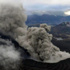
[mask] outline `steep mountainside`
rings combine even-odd
[[[35,24],[33,25],[41,23],[46,23],[50,25],[56,25],[62,22],[66,21],[70,21],[70,16],[61,16],[51,15],[46,14],[42,15],[29,15],[26,22],[27,25],[29,25],[33,24],[31,25]]]
[[[61,37],[69,37],[70,33],[70,22],[64,22],[54,27],[52,27],[51,32],[54,36]]]

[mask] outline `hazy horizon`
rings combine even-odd
[[[25,9],[28,14],[34,14],[34,13],[37,14],[46,14],[44,13],[49,14],[48,12],[52,12],[53,16],[56,11],[56,14],[54,15],[67,15],[65,13],[66,11],[70,11],[70,0],[34,0],[36,1],[32,0],[22,0],[23,5]],[[28,12],[29,12],[30,13],[28,13]]]

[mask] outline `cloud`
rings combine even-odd
[[[70,0],[34,0],[36,1],[30,0],[23,0],[22,2],[25,9],[26,7],[26,12],[32,11],[33,13],[35,10],[38,15],[37,10],[38,12],[41,11],[40,13],[44,11],[46,12],[47,11],[52,12],[54,12],[52,11],[57,12],[58,15],[58,12],[56,11],[62,11],[63,12],[62,16],[66,10],[70,9]],[[60,13],[59,12],[59,14],[60,14]],[[55,13],[55,15],[56,15],[56,14]]]
[[[0,3],[4,3],[2,4],[7,3],[11,3],[9,2],[14,3],[16,4],[17,3],[21,3],[22,0],[0,0]]]
[[[70,8],[70,6],[64,5],[53,5],[41,4],[36,5],[38,4],[34,5],[33,5],[26,7],[27,10],[31,10],[34,11],[32,10],[36,11],[37,10],[42,11],[42,10],[46,11],[50,10],[48,11],[63,11]]]
[[[66,16],[67,15],[70,15],[70,10],[64,12]]]
[[[69,5],[70,4],[70,0],[23,0],[23,4],[27,6],[29,5],[42,4],[54,5],[58,5],[56,4],[61,5]]]

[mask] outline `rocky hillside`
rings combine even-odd
[[[49,25],[54,25],[52,26],[57,25],[62,22],[69,21],[70,21],[70,16],[60,16],[56,15],[58,16],[54,15],[50,15],[46,14],[40,15],[35,14],[33,15],[28,15],[27,19],[26,24],[30,26],[33,25],[31,26],[35,26],[35,24],[43,23],[47,23]]]
[[[56,27],[52,27],[51,32],[54,36],[59,37],[67,38],[68,37],[69,39],[70,35],[70,22],[64,22],[60,24],[55,26]]]

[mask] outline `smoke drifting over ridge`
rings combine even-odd
[[[45,62],[52,63],[58,62],[65,59],[70,58],[70,54],[65,52],[60,51],[60,49],[55,46],[51,43],[52,37],[52,35],[47,32],[51,29],[50,28],[48,25],[44,24],[39,27],[40,28],[36,27],[32,27],[27,29],[27,27],[25,23],[25,22],[27,18],[27,17],[24,12],[24,10],[21,4],[22,3],[16,3],[16,4],[13,2],[11,3],[12,0],[9,0],[9,2],[0,2],[1,3],[0,6],[0,32],[1,32],[6,35],[10,35],[12,37],[17,41],[18,41],[18,43],[26,49],[27,49],[30,54],[31,54],[32,58],[37,60]]]
[[[50,63],[54,63],[58,62],[62,60],[64,60],[68,58],[70,58],[70,54],[69,53],[60,51],[60,50],[57,46],[53,45],[51,41],[52,39],[52,35],[47,32],[50,30],[50,26],[49,26],[45,24],[41,24],[40,27],[33,27],[29,28],[25,37],[23,35],[21,38],[21,35],[18,39],[18,43],[19,41],[20,45],[24,46],[24,48],[26,48],[33,58],[37,60]]]

